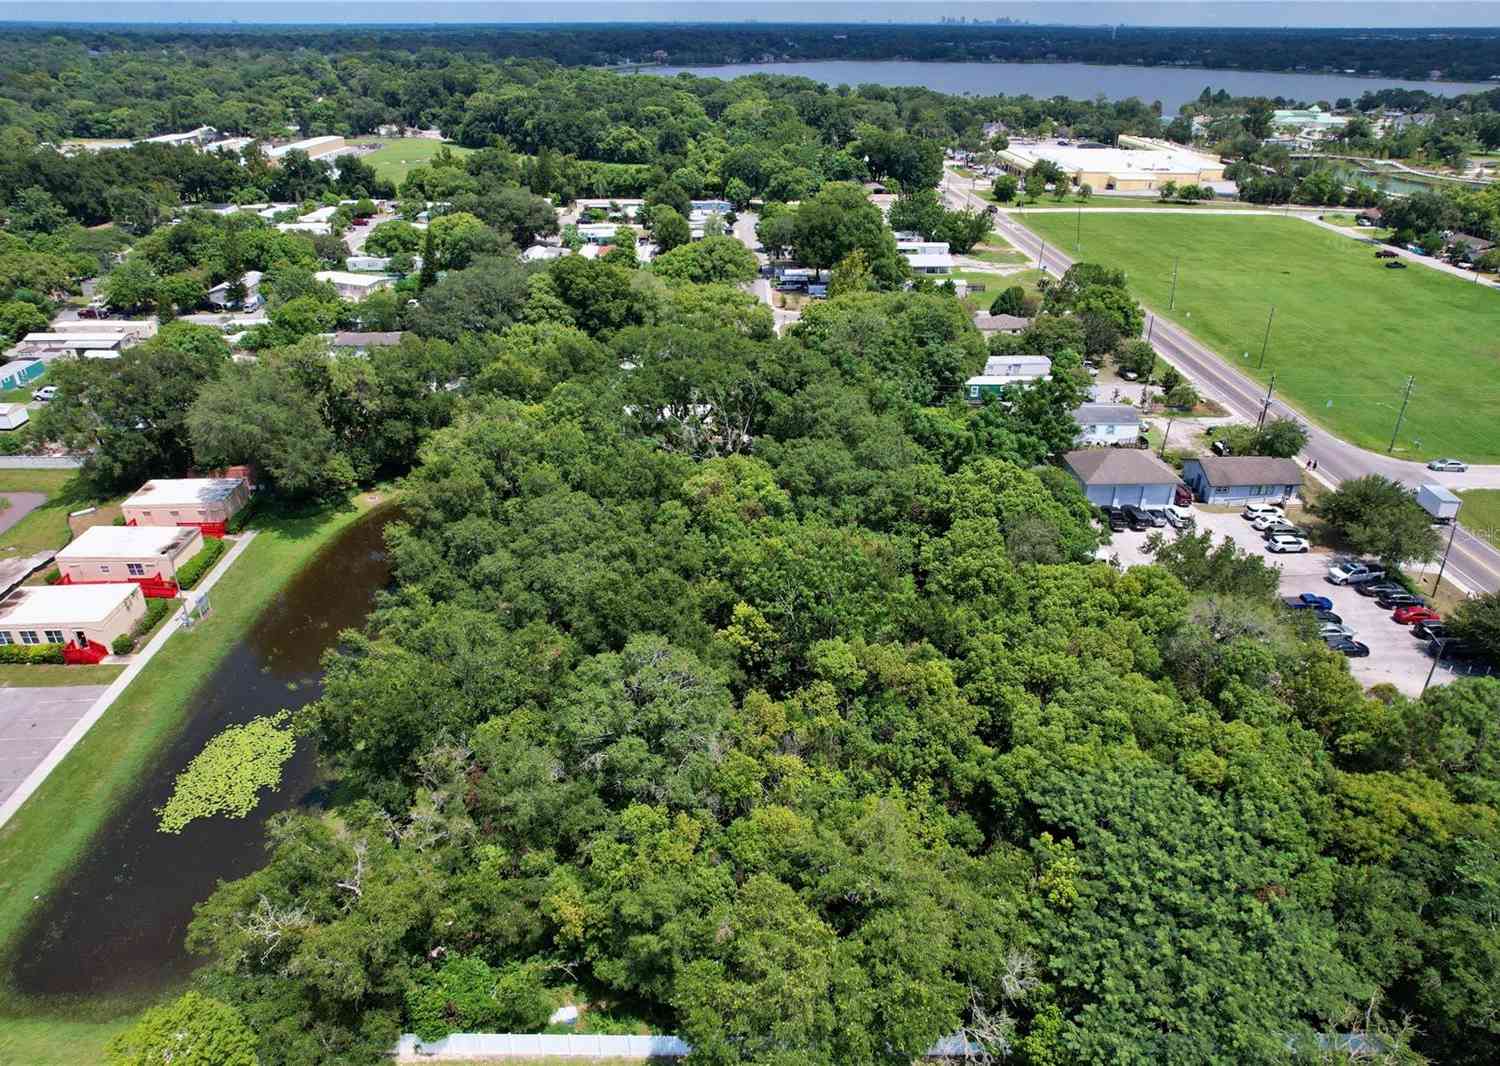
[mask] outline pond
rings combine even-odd
[[[319,777],[314,742],[304,739],[285,768],[282,786],[245,819],[216,818],[197,821],[177,835],[158,833],[156,811],[170,796],[176,776],[211,738],[226,728],[281,709],[296,709],[316,698],[321,687],[320,657],[343,629],[360,627],[391,577],[382,530],[397,512],[389,506],[366,515],[327,545],[292,579],[200,689],[184,730],[167,746],[139,788],[125,798],[62,885],[32,921],[19,946],[11,981],[18,992],[31,996],[138,998],[178,982],[202,962],[184,951],[184,935],[195,905],[210,895],[218,881],[243,877],[264,863],[264,826],[269,815],[314,799]]]

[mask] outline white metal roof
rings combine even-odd
[[[954,261],[952,255],[945,253],[918,253],[905,256],[912,267],[952,267]]]
[[[336,206],[332,207],[325,206],[314,210],[300,216],[298,221],[310,223],[322,223],[330,221],[338,209]]]
[[[316,280],[330,282],[336,285],[343,285],[353,287],[373,287],[395,280],[389,276],[383,275],[330,270],[317,272],[314,276]]]
[[[127,334],[119,332],[104,333],[63,332],[35,332],[26,334],[21,343],[34,344],[53,344],[76,347],[95,345],[115,345],[127,338]]]
[[[29,627],[98,621],[107,617],[131,596],[140,594],[135,583],[110,583],[48,586],[21,586],[0,599],[0,627]]]
[[[1218,160],[1184,149],[1091,148],[1050,144],[1013,144],[1001,153],[1028,168],[1043,159],[1055,163],[1066,172],[1108,172],[1122,176],[1193,172],[1223,169]]]
[[[111,557],[136,558],[161,554],[183,537],[192,535],[193,529],[168,526],[123,526],[101,525],[89,528],[58,552],[55,558],[64,561],[72,559]]]
[[[139,506],[143,507],[181,505],[195,506],[228,498],[243,482],[237,478],[215,478],[211,479],[158,479],[149,481],[123,502],[122,506]]]

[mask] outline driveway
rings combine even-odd
[[[0,509],[0,534],[8,531],[34,510],[45,502],[47,498],[46,494],[37,492],[10,492],[0,494],[3,498],[9,502],[9,506]]]
[[[30,688],[0,688],[0,785],[0,803],[4,802],[89,709],[106,687],[89,685]]]
[[[1309,591],[1331,599],[1344,624],[1355,629],[1355,638],[1371,647],[1369,657],[1348,659],[1352,674],[1365,687],[1388,682],[1410,697],[1420,694],[1433,664],[1422,643],[1412,637],[1411,628],[1392,622],[1389,612],[1377,607],[1374,599],[1359,595],[1352,587],[1332,585],[1325,576],[1332,556],[1323,550],[1289,556],[1266,553],[1262,536],[1236,513],[1212,513],[1195,507],[1197,530],[1212,532],[1216,543],[1227,537],[1242,550],[1261,557],[1281,571],[1280,594],[1287,597]],[[1101,558],[1115,558],[1123,568],[1152,561],[1142,548],[1150,533],[1127,531],[1113,534],[1112,542],[1100,550]],[[1442,663],[1431,679],[1435,686],[1463,673],[1462,667],[1457,671]],[[1170,527],[1159,531],[1169,537],[1174,534]]]

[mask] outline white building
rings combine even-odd
[[[263,276],[262,272],[253,270],[245,272],[242,278],[246,293],[242,306],[246,310],[252,310],[260,306],[262,301],[259,291],[259,285]],[[229,294],[231,282],[226,280],[209,289],[207,293],[207,301],[218,308],[226,308],[230,307]]]
[[[185,145],[200,146],[208,144],[218,136],[218,131],[209,126],[201,126],[196,129],[180,133],[174,133],[159,135],[147,138],[141,143],[149,143],[164,144],[172,146],[181,146]]]
[[[1224,179],[1224,163],[1220,160],[1165,141],[1120,137],[1121,147],[1087,144],[1062,145],[1056,142],[1015,143],[998,154],[1005,171],[1020,175],[1027,173],[1041,160],[1055,164],[1075,185],[1089,184],[1095,191],[1146,191],[1159,189],[1169,181],[1178,185],[1220,182]]]
[[[309,223],[329,223],[338,210],[337,206],[331,207],[325,206],[299,216],[298,222]]]
[[[301,140],[267,150],[266,155],[273,159],[281,159],[294,150],[302,151],[312,158],[325,157],[344,150],[348,147],[342,136],[322,136]]]
[[[329,270],[316,272],[315,280],[332,284],[341,299],[352,301],[362,300],[372,293],[391,285],[395,279],[388,275]]]
[[[1077,441],[1080,445],[1102,445],[1135,444],[1140,437],[1142,421],[1138,409],[1127,404],[1103,404],[1087,403],[1071,412],[1080,429]]]
[[[328,223],[306,222],[278,223],[275,228],[279,231],[285,233],[306,233],[312,235],[331,235],[332,229]]]
[[[0,403],[0,431],[6,431],[19,428],[29,421],[29,416],[26,405],[22,403]]]

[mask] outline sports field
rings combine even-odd
[[[1416,379],[1396,447],[1398,457],[1417,458],[1451,455],[1477,462],[1500,462],[1500,293],[1418,264],[1386,270],[1369,245],[1292,218],[1130,213],[1083,215],[1080,248],[1076,247],[1077,214],[1014,216],[1071,257],[1124,268],[1133,292],[1153,309],[1180,323],[1228,360],[1263,381],[1275,372],[1277,394],[1312,418],[1355,443],[1383,452],[1390,442],[1408,374]],[[1257,368],[1271,307],[1275,308],[1264,368]],[[1176,264],[1175,308],[1168,312]]]
[[[399,186],[413,167],[427,163],[442,147],[446,146],[456,155],[465,155],[473,150],[447,142],[425,138],[399,138],[366,137],[353,139],[353,143],[360,144],[379,143],[381,147],[361,158],[374,167],[378,177],[390,179]]]

